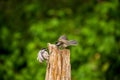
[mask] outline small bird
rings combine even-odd
[[[77,41],[75,40],[68,40],[66,36],[64,35],[62,35],[62,37],[61,35],[56,43],[57,46],[63,48],[65,48],[69,46],[76,45],[77,45]]]
[[[46,48],[42,48],[38,53],[37,61],[38,59],[41,64],[44,60],[48,60],[49,59],[49,55],[47,49]]]

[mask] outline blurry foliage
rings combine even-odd
[[[68,38],[77,40],[79,44],[77,47],[71,47],[71,54],[72,80],[119,80],[120,78],[120,22],[120,7],[119,0],[78,0],[74,1],[70,0],[60,0],[62,1],[50,0],[46,1],[40,0],[26,0],[22,1],[14,0],[1,0],[0,3],[0,80],[44,80],[45,76],[46,64],[40,64],[36,59],[38,51],[42,48],[47,46],[47,42],[54,43],[60,35],[65,34],[69,37]]]

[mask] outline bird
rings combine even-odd
[[[48,60],[49,59],[49,55],[47,49],[46,48],[42,48],[38,53],[37,59],[41,64],[44,60]]]
[[[75,40],[68,40],[66,36],[67,35],[63,35],[59,37],[57,43],[56,41],[56,46],[63,48],[67,48],[68,46],[72,46],[77,45],[77,41]]]

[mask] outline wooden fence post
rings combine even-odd
[[[58,49],[56,45],[48,43],[48,49],[50,54],[49,59],[47,63],[46,76],[45,80],[71,80],[71,72],[70,57],[70,50],[68,49],[64,49],[60,50],[59,47]]]

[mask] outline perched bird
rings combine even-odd
[[[60,47],[65,48],[69,46],[76,45],[77,45],[77,41],[73,40],[68,40],[66,36],[64,35],[62,35],[62,37],[61,35],[56,43],[57,46]]]
[[[49,59],[49,55],[47,49],[46,48],[42,48],[38,53],[37,61],[38,59],[41,64],[44,60],[48,60]]]

